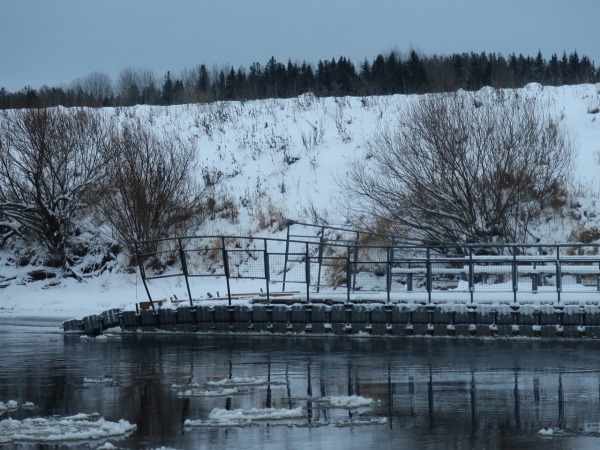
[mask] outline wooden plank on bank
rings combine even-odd
[[[255,293],[231,293],[231,300],[237,300],[250,298],[257,297],[267,297],[267,293],[263,292],[259,292]],[[280,297],[291,296],[300,294],[300,291],[289,291],[287,292],[270,292],[268,297]],[[211,297],[209,298],[203,298],[199,301],[216,300],[229,300],[229,297]]]

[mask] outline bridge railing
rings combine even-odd
[[[346,239],[340,230],[320,227],[314,236],[289,233],[286,239],[260,238],[244,236],[190,236],[140,242],[136,244],[139,269],[150,303],[154,306],[148,282],[156,279],[176,277],[184,279],[190,304],[193,305],[194,296],[190,286],[190,279],[198,277],[217,277],[226,281],[226,299],[230,302],[235,296],[231,289],[230,280],[263,280],[265,301],[271,301],[271,288],[276,282],[285,292],[289,285],[300,286],[307,303],[316,295],[322,296],[332,292],[342,293],[348,303],[359,294],[363,300],[369,292],[379,299],[383,293],[386,301],[418,295],[428,302],[457,299],[472,302],[481,297],[498,295],[515,303],[522,295],[541,293],[560,303],[564,293],[587,295],[600,300],[600,247],[596,245],[572,244],[550,245],[509,245],[429,246],[394,243],[393,237],[378,235]]]

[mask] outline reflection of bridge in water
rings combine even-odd
[[[531,428],[536,431],[542,426],[564,428],[583,428],[591,424],[598,425],[598,388],[600,384],[598,374],[583,377],[578,373],[540,373],[536,374],[515,372],[473,372],[469,374],[455,373],[435,373],[430,371],[427,381],[419,381],[423,373],[407,375],[407,381],[392,386],[393,412],[399,420],[418,426],[432,425],[437,421],[468,424],[472,427],[488,427],[492,424],[509,429]]]
[[[0,371],[0,398],[35,403],[35,408],[3,413],[2,419],[24,419],[28,417],[71,416],[73,411],[96,412],[110,420],[121,418],[137,425],[137,431],[118,445],[123,448],[279,448],[337,448],[349,443],[345,448],[476,449],[543,448],[550,450],[597,448],[600,437],[600,371],[595,340],[494,339],[327,336],[213,334],[119,333],[97,341],[67,334],[57,339],[55,332],[5,327],[2,336],[8,345]],[[298,411],[289,421],[273,418],[253,421],[248,412],[269,413],[270,407],[276,411]],[[211,423],[211,413],[216,409],[249,419],[249,423]],[[365,407],[349,407],[349,402],[329,403],[326,399],[355,396],[373,401]],[[543,441],[538,433],[544,427],[561,428],[570,436]],[[201,422],[200,428],[185,425],[188,420]]]
[[[600,332],[600,254],[598,245],[418,245],[401,241],[397,237],[337,228],[289,223],[285,240],[242,236],[200,236],[171,238],[137,243],[139,269],[148,297],[148,310],[117,312],[64,324],[67,331],[98,332],[113,325],[130,330],[171,329],[189,331],[239,331],[400,334],[572,336],[597,336]],[[187,299],[177,304],[164,305],[151,291],[168,279],[179,279],[185,287]],[[231,285],[244,286],[244,282],[263,284],[257,292],[235,292]],[[209,281],[215,288],[216,297],[203,289]],[[239,300],[245,300],[253,306],[235,306]],[[199,285],[202,293],[192,292]]]
[[[541,448],[530,444],[542,428],[559,428],[577,436],[600,437],[600,371],[596,353],[597,342],[589,340],[398,338],[343,336],[299,336],[219,334],[172,334],[157,333],[135,334],[124,333],[101,342],[65,335],[66,361],[79,360],[83,371],[68,370],[63,382],[68,387],[80,384],[82,375],[97,378],[99,373],[108,374],[115,383],[108,389],[84,389],[83,394],[89,408],[105,403],[126,410],[128,414],[111,411],[112,417],[135,417],[139,428],[148,433],[163,429],[189,436],[190,447],[216,448],[223,444],[223,433],[238,433],[239,442],[271,442],[269,436],[289,436],[309,440],[309,433],[331,436],[326,442],[336,442],[334,436],[349,436],[338,427],[354,427],[349,433],[365,436],[369,442],[388,442],[376,448],[487,448]],[[253,420],[245,413],[255,409],[261,412],[271,409],[278,411],[299,411],[292,419]],[[249,420],[240,425],[210,420],[215,408]],[[352,397],[373,400],[367,407],[348,407],[348,402],[336,405],[326,399]],[[570,445],[560,439],[558,444],[542,448],[591,448],[595,446]],[[66,406],[81,392],[63,388]],[[201,422],[200,428],[183,426],[186,420]],[[189,448],[172,442],[173,448]]]
[[[401,346],[396,346],[397,340],[384,342],[370,339],[350,342],[319,342],[311,337],[309,342],[290,337],[291,343],[284,352],[292,355],[295,347],[307,345],[301,355],[281,362],[277,352],[268,360],[248,362],[242,355],[244,344],[230,360],[228,378],[253,375],[271,382],[245,393],[241,392],[227,398],[213,399],[210,407],[249,410],[256,407],[289,408],[301,407],[306,416],[294,425],[315,425],[350,422],[361,419],[387,419],[386,425],[391,428],[440,431],[454,429],[463,436],[474,430],[494,430],[498,433],[536,433],[542,428],[559,428],[568,432],[600,435],[600,371],[591,369],[593,358],[578,360],[577,351],[584,352],[592,349],[574,350],[578,343],[558,348],[559,352],[571,353],[570,358],[558,358],[553,342],[539,347],[540,341],[529,344],[525,342],[503,341],[498,345],[481,341],[403,340]],[[323,397],[358,396],[376,400],[367,410],[336,408],[322,402]],[[192,378],[196,380],[206,378],[206,373],[195,371]],[[548,363],[562,366],[553,368],[545,367]],[[284,351],[277,343],[274,348]],[[259,352],[257,359],[266,357]]]
[[[304,380],[295,379],[294,388],[281,384],[267,385],[263,393],[241,399],[240,407],[250,409],[258,403],[268,408],[294,407],[300,404],[306,413],[305,424],[342,423],[359,417],[352,409],[336,408],[319,399],[330,397],[358,396],[378,400],[367,414],[362,413],[363,418],[387,418],[389,426],[412,427],[431,427],[442,424],[468,429],[486,429],[492,427],[509,430],[528,429],[534,433],[544,427],[600,433],[599,391],[600,373],[585,374],[553,372],[487,371],[457,372],[439,371],[432,368],[406,369],[388,367],[387,380],[375,380],[363,373],[358,374],[349,367],[345,378],[333,378],[307,364]],[[231,397],[221,400],[221,408],[232,409],[232,401]],[[306,385],[299,387],[303,380]],[[315,372],[319,378],[314,380]]]

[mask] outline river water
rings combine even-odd
[[[14,327],[0,325],[0,448],[21,449],[157,449],[250,448],[273,449],[581,449],[600,448],[600,363],[597,341],[559,341],[450,338],[230,335],[112,334],[100,339],[85,339],[42,327]],[[107,436],[101,433],[111,428],[117,435]]]

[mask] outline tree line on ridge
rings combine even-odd
[[[132,106],[137,104],[166,105],[229,100],[252,100],[270,98],[290,98],[309,92],[317,96],[357,96],[449,92],[460,89],[477,90],[484,86],[499,88],[518,88],[532,82],[555,86],[600,82],[600,71],[586,55],[581,56],[575,51],[569,54],[564,51],[560,58],[556,53],[546,60],[539,51],[535,57],[512,53],[507,57],[494,53],[457,53],[447,56],[438,55],[424,56],[412,49],[406,56],[395,50],[378,55],[371,61],[366,59],[357,66],[349,59],[343,56],[329,60],[319,60],[315,67],[306,61],[281,63],[273,57],[264,65],[255,62],[249,68],[239,67],[208,68],[204,63],[175,77],[169,70],[161,80],[149,69],[124,68],[114,81],[105,73],[95,72],[74,81],[68,86],[49,87],[45,85],[38,89],[26,87],[16,92],[9,92],[0,86],[0,109],[9,109],[52,106]]]

